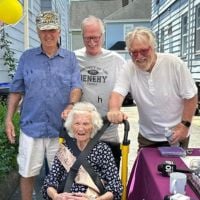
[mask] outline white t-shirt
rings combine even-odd
[[[108,50],[102,48],[102,53],[96,56],[91,56],[86,53],[86,48],[81,48],[83,49],[76,50],[75,53],[79,62],[81,73],[81,78],[83,85],[83,93],[81,101],[86,101],[91,103],[95,105],[98,111],[102,116],[106,116],[108,109],[108,103],[110,95],[114,87],[114,85],[120,69],[121,69],[125,62],[125,61],[120,55],[115,52]],[[101,139],[105,141],[115,142],[119,142],[119,138],[117,130],[117,125],[111,125],[105,132]]]
[[[166,127],[171,128],[180,123],[182,115],[183,109],[183,99],[189,99],[193,97],[197,93],[197,89],[189,71],[187,67],[183,61],[177,57],[171,54],[157,53],[157,60],[151,72],[151,73],[140,70],[131,60],[127,62],[128,63],[122,67],[121,74],[116,83],[114,90],[124,96],[126,96],[127,92],[130,90],[133,98],[135,101],[138,108],[139,118],[139,130],[142,135],[146,138],[152,141],[165,141],[164,130]]]

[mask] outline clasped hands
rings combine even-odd
[[[57,194],[56,194],[54,198],[52,199],[55,200],[90,200],[91,198],[87,195],[84,193],[72,193],[65,192]]]

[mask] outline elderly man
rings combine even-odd
[[[98,18],[94,16],[89,16],[83,20],[81,25],[82,33],[83,40],[85,47],[74,52],[75,53],[80,64],[81,72],[81,79],[83,83],[83,94],[81,100],[83,101],[87,101],[95,105],[101,116],[105,116],[108,110],[108,103],[109,97],[113,89],[115,81],[121,68],[126,61],[118,54],[112,51],[102,48],[104,37],[104,26],[102,21]],[[120,150],[119,139],[117,128],[117,125],[111,125],[105,133],[101,140],[105,141],[111,147],[116,163],[119,169],[121,152]]]
[[[184,62],[176,56],[168,53],[156,53],[156,43],[154,35],[151,30],[141,27],[134,30],[127,35],[126,42],[131,59],[123,68],[120,75],[117,80],[115,87],[110,98],[108,117],[111,122],[118,123],[127,118],[126,114],[119,111],[124,98],[130,89],[133,99],[135,100],[139,114],[139,134],[138,136],[139,148],[144,147],[152,147],[169,145],[165,137],[165,129],[167,128],[172,130],[172,135],[170,144],[175,144],[179,142],[181,146],[185,148],[188,146],[189,138],[189,129],[197,104],[197,89],[189,71]]]
[[[38,35],[41,42],[41,46],[36,48],[30,49],[23,53],[19,61],[19,65],[10,88],[10,92],[8,104],[8,111],[6,119],[6,131],[8,139],[11,143],[15,143],[15,133],[12,118],[22,97],[20,129],[19,152],[17,159],[19,167],[19,173],[21,177],[20,183],[22,200],[31,200],[32,196],[34,181],[34,177],[40,173],[40,170],[43,164],[44,157],[46,157],[50,168],[59,145],[58,142],[59,133],[62,127],[61,113],[66,107],[69,111],[75,102],[79,101],[81,94],[81,89],[80,70],[74,53],[60,47],[59,43],[60,39],[60,24],[58,14],[52,11],[45,11],[37,16],[36,21]]]

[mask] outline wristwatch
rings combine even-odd
[[[182,124],[186,127],[189,128],[191,126],[191,122],[183,120],[182,119],[181,124]]]

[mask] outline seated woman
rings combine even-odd
[[[59,193],[59,187],[61,183],[65,180],[68,175],[70,168],[76,160],[76,157],[71,146],[65,142],[64,144],[61,144],[49,174],[45,179],[42,187],[42,191],[44,199],[50,199],[57,200],[61,199],[66,200],[89,200],[93,199],[100,200],[120,200],[122,193],[122,186],[116,164],[110,148],[108,145],[102,142],[98,142],[89,153],[87,157],[87,160],[91,167],[98,175],[104,186],[105,190],[105,194],[100,194],[98,189],[87,172],[81,164],[81,166],[73,183],[70,192],[63,192]],[[85,102],[80,102],[75,104],[72,110],[69,114],[65,124],[66,129],[69,131],[69,135],[74,138],[76,145],[80,151],[83,151],[88,143],[102,126],[102,120],[99,114],[96,109],[92,104]]]

